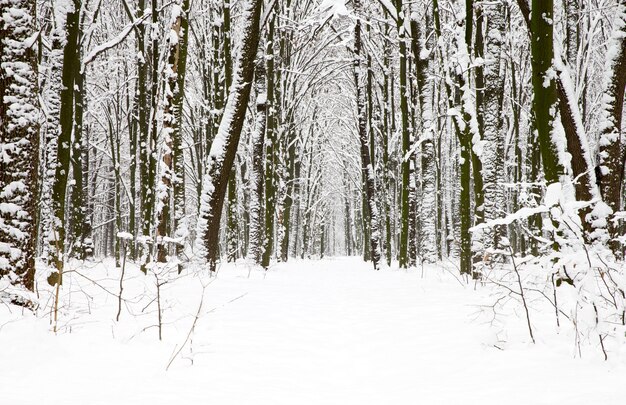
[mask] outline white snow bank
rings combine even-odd
[[[256,405],[305,404],[482,404],[622,404],[626,394],[626,367],[615,352],[606,363],[598,352],[589,350],[576,360],[573,341],[554,332],[552,312],[533,302],[538,311],[532,316],[538,345],[530,345],[523,316],[512,312],[499,314],[494,323],[487,308],[478,305],[493,303],[491,287],[463,286],[440,266],[425,268],[423,279],[419,270],[406,272],[393,269],[376,272],[358,259],[340,258],[316,262],[296,261],[274,266],[266,273],[242,264],[222,266],[216,279],[191,274],[169,275],[169,282],[160,288],[163,311],[163,342],[157,339],[157,324],[155,274],[142,275],[133,264],[127,264],[120,322],[116,322],[120,271],[108,260],[99,264],[70,265],[64,279],[58,334],[50,332],[49,313],[41,309],[37,316],[21,315],[15,307],[0,306],[0,374],[2,378],[0,404],[67,405],[252,404]],[[167,372],[166,366],[189,332],[202,297],[203,285],[207,285],[195,331]],[[38,280],[42,305],[53,301],[44,280]]]

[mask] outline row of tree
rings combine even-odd
[[[64,263],[71,258],[113,254],[119,264],[122,253],[141,263],[143,271],[160,263],[175,263],[180,269],[193,258],[215,270],[219,260],[245,257],[267,268],[273,258],[361,252],[376,268],[397,258],[401,268],[458,256],[461,273],[480,275],[481,268],[505,251],[536,256],[565,249],[567,239],[580,238],[586,245],[605,246],[621,258],[625,152],[621,128],[626,72],[626,0],[495,0],[435,0],[427,2],[390,1],[230,0],[0,0],[1,119],[0,195],[0,274],[32,291],[36,257],[41,256],[50,267],[49,283],[61,283]],[[545,197],[557,193],[560,215]],[[128,233],[133,242],[122,246]]]

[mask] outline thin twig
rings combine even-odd
[[[520,290],[520,294],[525,311],[530,336],[533,343],[536,343],[534,338],[530,320],[529,312],[525,297],[523,288],[520,275],[515,261],[513,252],[511,247],[509,245],[509,249],[511,253],[511,258],[514,270],[517,276],[517,279]]]
[[[203,285],[201,299],[196,313],[193,322],[187,335],[183,343],[177,351],[173,355],[170,359],[166,367],[167,372],[172,363],[186,345],[195,329],[196,324],[200,316],[203,304],[204,298],[204,294],[206,289],[206,285]]]

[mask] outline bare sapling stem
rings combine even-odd
[[[527,324],[530,336],[533,343],[536,343],[533,333],[530,320],[529,311],[525,297],[524,291],[521,280],[521,277],[514,258],[514,254],[512,249],[509,244],[509,249],[511,254],[511,258],[514,270],[516,274],[517,278],[518,285],[520,290],[520,294],[524,308],[526,316]]]
[[[116,317],[116,322],[119,322],[122,306],[123,279],[124,279],[126,259],[126,252],[127,244],[125,239],[124,238],[122,246],[123,250],[123,260],[120,278],[119,286],[118,305],[118,309]]]

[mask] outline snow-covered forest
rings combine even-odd
[[[305,404],[502,403],[501,393],[518,384],[537,387],[504,403],[621,404],[626,396],[626,180],[626,138],[621,130],[626,82],[626,0],[0,0],[0,348],[0,404],[128,403]],[[502,382],[502,392],[480,386],[482,379]],[[463,394],[480,392],[473,403]]]

